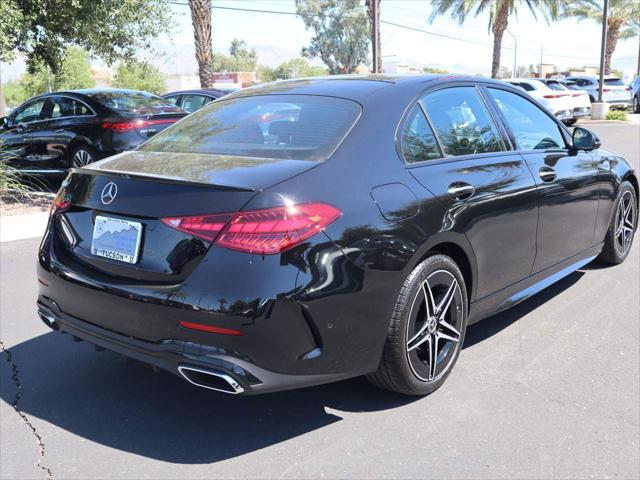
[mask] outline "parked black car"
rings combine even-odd
[[[336,77],[269,84],[231,94],[194,113],[136,149],[72,172],[59,192],[39,253],[39,315],[49,327],[181,375],[194,385],[230,393],[260,393],[323,383],[365,374],[376,385],[405,394],[428,394],[444,382],[458,358],[468,325],[517,304],[593,260],[614,264],[626,260],[637,225],[638,179],[625,159],[600,147],[598,138],[583,127],[570,131],[520,89],[502,82],[474,77],[428,76],[378,77]]]
[[[80,167],[102,158],[135,148],[150,137],[186,115],[185,111],[158,96],[139,91],[108,89],[93,89],[57,92],[34,97],[17,108],[8,116],[0,119],[0,141],[3,145],[5,160],[26,174],[55,174],[66,173],[69,167]]]
[[[187,90],[171,92],[162,96],[164,98],[188,112],[191,113],[201,108],[207,104],[225,95],[237,90],[238,89],[197,89],[193,90]]]

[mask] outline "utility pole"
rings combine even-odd
[[[368,13],[370,18],[371,32],[372,58],[372,73],[382,73],[381,43],[380,38],[380,4],[381,0],[367,0]]]
[[[542,78],[543,53],[544,50],[542,45],[541,44],[540,57],[539,74],[539,78]]]
[[[637,69],[636,76],[640,77],[640,36],[639,34],[638,43],[638,52]]]
[[[603,98],[604,70],[605,57],[606,43],[606,39],[608,16],[608,0],[604,0],[603,10],[602,25],[602,37],[601,41],[600,64],[599,79],[598,98],[598,102],[602,104]]]

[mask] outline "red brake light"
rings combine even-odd
[[[118,132],[124,132],[133,130],[137,128],[143,128],[154,125],[163,124],[174,123],[178,120],[176,119],[145,120],[137,120],[126,122],[103,122],[102,125],[103,128],[111,130]]]
[[[244,252],[260,254],[276,254],[299,244],[321,230],[334,221],[342,214],[339,209],[324,203],[309,203],[303,204],[227,214],[164,218],[163,224],[215,243],[223,247]]]
[[[608,92],[612,90],[609,88],[603,88],[603,92]]]
[[[550,99],[557,98],[561,98],[565,96],[564,94],[547,94],[549,95],[544,95],[544,98],[548,98]]]
[[[61,191],[55,197],[51,208],[50,213],[51,214],[61,213],[65,211],[69,208],[71,203],[63,192]]]

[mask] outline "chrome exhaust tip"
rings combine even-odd
[[[230,376],[224,373],[220,372],[206,370],[199,368],[180,365],[178,368],[179,373],[190,383],[199,387],[230,394],[239,394],[244,392],[244,388],[235,380]]]
[[[50,328],[57,331],[58,327],[56,321],[52,316],[45,313],[41,311],[37,311],[38,315],[41,320]]]

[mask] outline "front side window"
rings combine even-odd
[[[192,94],[188,94],[183,96],[182,103],[182,108],[190,113],[195,111],[199,109],[212,100],[210,96]]]
[[[361,109],[358,103],[340,98],[305,95],[259,95],[219,100],[197,111],[153,137],[139,148],[147,151],[210,154],[235,156],[301,160],[326,160],[345,136],[360,114]]]
[[[93,114],[91,110],[86,105],[79,101],[68,97],[55,97],[51,99],[52,103],[52,111],[51,118],[55,119],[58,118],[83,116],[88,116]]]
[[[442,156],[433,133],[419,105],[415,105],[412,110],[403,128],[401,139],[401,147],[404,159],[408,163],[412,163],[441,158]]]
[[[488,88],[490,94],[502,112],[515,138],[516,146],[519,150],[539,150],[565,148],[566,145],[558,124],[536,105],[520,96],[500,89]]]
[[[42,120],[41,115],[45,103],[45,99],[41,99],[33,102],[23,107],[15,113],[12,119],[12,124],[15,125],[21,123],[27,123],[35,121]]]
[[[475,87],[454,87],[441,90],[428,94],[423,100],[425,109],[446,156],[455,156],[503,151],[505,148],[486,108]]]

